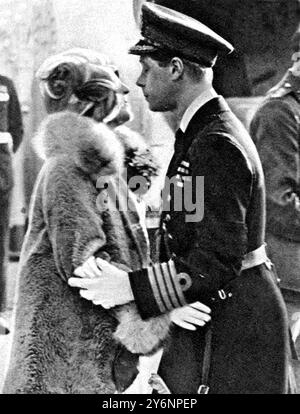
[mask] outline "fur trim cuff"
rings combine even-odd
[[[142,320],[134,303],[131,303],[120,307],[115,311],[119,324],[114,334],[114,338],[128,349],[130,352],[145,355],[150,354],[156,351],[168,337],[171,323],[169,315],[162,315],[145,320]]]

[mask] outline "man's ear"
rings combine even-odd
[[[177,80],[181,78],[183,76],[184,70],[184,66],[183,62],[180,58],[176,57],[173,57],[170,63],[171,73],[173,80]]]

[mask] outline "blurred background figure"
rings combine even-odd
[[[257,111],[250,125],[250,131],[258,149],[262,162],[265,174],[267,197],[267,233],[266,238],[270,256],[276,267],[281,283],[282,291],[288,308],[294,340],[298,336],[300,327],[297,321],[300,317],[300,26],[292,40],[292,63],[281,81],[268,92],[264,101]]]
[[[13,174],[11,153],[16,151],[21,143],[23,134],[22,117],[18,97],[12,80],[4,76],[0,76],[0,312],[5,311],[6,295],[6,266],[8,243],[8,238],[10,209],[11,195],[13,184]],[[5,334],[9,332],[4,319],[0,317],[0,334]]]

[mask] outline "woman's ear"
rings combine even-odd
[[[92,118],[97,122],[101,122],[105,117],[106,113],[106,109],[105,106],[106,106],[104,101],[102,101],[94,107]]]
[[[173,57],[170,63],[171,73],[173,80],[177,80],[181,78],[182,78],[184,71],[184,66],[183,62],[180,58],[176,57]]]
[[[101,122],[106,119],[106,117],[110,115],[114,109],[116,105],[116,96],[114,92],[114,91],[107,90],[107,97],[100,102],[95,105],[93,112],[92,118],[97,122]],[[106,124],[108,121],[107,119]]]

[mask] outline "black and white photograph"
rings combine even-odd
[[[178,408],[201,408],[201,395],[265,395],[300,394],[300,0],[0,0],[0,395],[97,395],[99,409]]]

